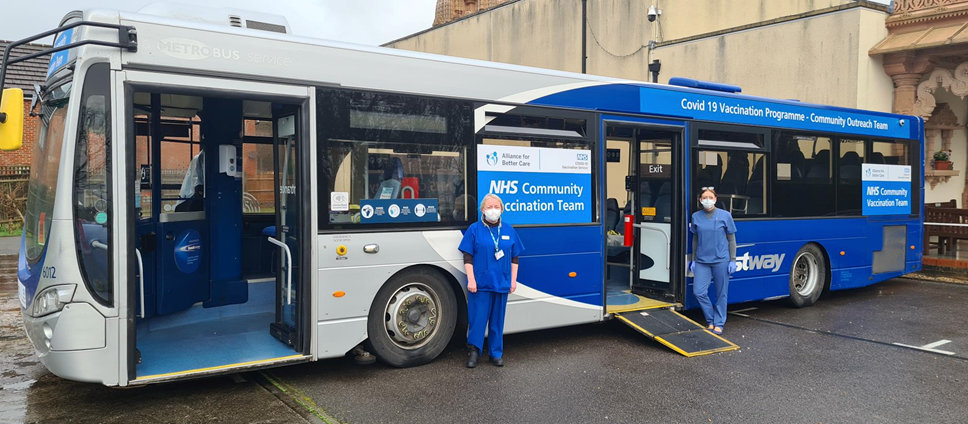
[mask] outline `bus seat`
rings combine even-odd
[[[855,180],[859,181],[861,178],[861,158],[855,151],[847,151],[841,159],[839,169],[841,180]]]
[[[756,180],[762,180],[764,177],[763,167],[764,165],[764,158],[762,155],[756,162],[753,168],[750,179],[751,183]],[[748,189],[746,193],[749,193]]]
[[[713,187],[719,191],[722,177],[722,161],[718,154],[717,156],[717,165],[707,165],[701,169],[697,176],[696,182],[697,196],[698,194],[698,190],[704,187]]]
[[[748,185],[746,193],[750,197],[748,201],[747,214],[760,214],[764,213],[763,183],[762,179],[751,180]]]
[[[748,177],[750,169],[747,155],[743,153],[735,154],[731,153],[728,160],[728,164],[719,187],[717,187],[717,191],[724,194],[731,194],[744,195],[748,181]]]
[[[666,218],[671,218],[671,186],[670,182],[664,182],[661,187],[654,206],[656,210],[655,222],[665,222]]]
[[[387,163],[384,171],[383,180],[373,197],[375,199],[395,199],[399,198],[404,174],[401,158],[393,157]]]
[[[653,202],[652,192],[651,187],[648,181],[641,181],[639,189],[639,204],[645,207],[652,206]]]
[[[619,209],[617,199],[613,198],[607,198],[606,203],[605,230],[607,231],[616,229],[620,220]]]
[[[874,152],[871,154],[870,161],[867,163],[878,164],[884,164],[886,163],[885,158],[883,154],[879,152]]]
[[[830,179],[830,151],[825,149],[817,152],[810,166],[806,175],[806,178],[815,179]]]

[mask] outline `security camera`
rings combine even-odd
[[[648,12],[648,18],[649,22],[654,22],[661,14],[661,10],[657,10],[653,4],[649,9]]]

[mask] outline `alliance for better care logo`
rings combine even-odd
[[[498,163],[498,155],[496,151],[489,154],[487,154],[486,157],[487,163],[492,166],[496,166]]]

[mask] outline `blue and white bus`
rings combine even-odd
[[[604,321],[631,311],[695,308],[685,264],[690,249],[686,226],[700,187],[716,187],[721,205],[737,219],[740,271],[731,279],[730,303],[786,297],[799,307],[814,303],[823,291],[865,286],[919,269],[922,249],[922,122],[919,118],[746,96],[733,87],[683,80],[661,85],[310,39],[292,35],[284,18],[247,11],[193,8],[191,16],[171,5],[156,4],[135,13],[101,10],[71,12],[56,29],[23,42],[57,34],[46,84],[36,93],[41,123],[34,149],[18,277],[26,331],[45,367],[65,379],[128,386],[340,357],[351,353],[405,368],[430,362],[463,330],[466,304],[465,277],[458,245],[463,230],[479,217],[478,203],[486,192],[499,193],[527,249],[520,261],[519,290],[509,298],[506,329],[510,333]],[[23,93],[5,89],[0,148],[18,148]],[[23,58],[5,57],[3,69]]]

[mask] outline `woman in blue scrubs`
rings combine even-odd
[[[693,292],[700,305],[710,330],[721,336],[726,319],[727,297],[729,278],[736,270],[736,243],[735,238],[736,228],[731,214],[724,210],[716,208],[717,195],[713,187],[703,187],[699,199],[703,209],[693,213],[689,231],[693,234],[693,258],[689,267],[694,276]],[[715,298],[711,301],[709,294],[710,283],[714,284]]]
[[[475,368],[482,352],[486,328],[490,362],[499,367],[504,365],[503,354],[503,331],[508,294],[513,292],[517,289],[518,258],[525,248],[513,228],[500,220],[504,205],[499,197],[493,194],[487,194],[483,199],[480,206],[482,217],[467,229],[458,249],[464,254],[464,264],[467,277],[468,299],[468,355],[467,368]]]

